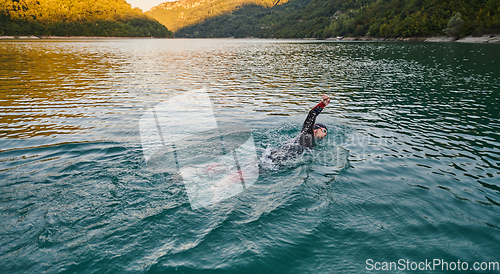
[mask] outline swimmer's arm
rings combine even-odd
[[[322,95],[322,101],[311,110],[308,115],[304,122],[302,132],[304,133],[313,134],[313,130],[316,118],[321,112],[330,102],[331,99],[326,95]]]

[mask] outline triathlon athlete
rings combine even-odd
[[[283,146],[272,151],[268,157],[275,163],[280,163],[289,159],[294,158],[301,154],[305,148],[313,148],[315,144],[315,139],[322,140],[327,134],[327,129],[325,125],[319,123],[315,123],[317,117],[321,112],[330,102],[330,98],[326,95],[322,95],[322,101],[311,110],[304,122],[303,127],[298,136],[290,140]]]

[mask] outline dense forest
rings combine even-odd
[[[138,8],[133,9],[125,0],[111,0],[105,1],[97,0],[0,0],[0,35],[19,36],[25,35],[46,36],[96,36],[119,37],[173,37],[172,32],[156,20],[147,16]]]
[[[263,5],[254,1],[247,3],[240,0],[199,0],[198,4],[184,5],[183,10],[172,8],[173,2],[159,7],[147,13],[168,27],[175,26],[175,37],[252,37],[275,38],[324,38],[342,36],[401,37],[430,36],[448,34],[456,37],[489,33],[500,33],[500,0],[290,0],[286,2],[274,1],[282,5]],[[460,23],[454,25],[455,31],[449,31],[451,18]],[[183,4],[193,0],[181,0],[177,3]],[[224,7],[218,7],[219,2],[224,3]],[[240,5],[228,5],[232,1]],[[227,6],[233,7],[228,11]]]
[[[302,20],[290,20],[286,23],[282,22],[272,27],[267,35],[278,36],[282,33],[289,37],[321,37],[344,36],[407,37],[437,35],[442,35],[447,26],[449,21],[456,12],[460,13],[464,23],[460,31],[460,35],[491,33],[500,33],[500,0],[384,0],[375,1],[365,0],[335,1],[313,0],[309,5],[294,14],[292,18],[297,18]]]
[[[290,0],[180,0],[173,2],[165,2],[153,8],[146,13],[168,27],[170,30],[175,31],[183,27],[200,23],[209,19],[230,14],[235,10],[238,10],[244,7],[253,6],[262,7],[264,11],[266,8],[270,8],[287,2]],[[255,14],[260,13],[253,11],[246,11],[250,14]],[[251,25],[256,22],[244,22]]]

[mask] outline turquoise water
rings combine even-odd
[[[260,273],[368,273],[369,262],[420,262],[437,259],[449,262],[499,262],[498,248],[500,240],[500,48],[496,45],[429,43],[351,43],[266,40],[146,40],[125,39],[90,41],[0,41],[0,268],[3,273],[119,273],[194,273],[203,272]],[[175,95],[206,87],[210,96],[214,113],[220,125],[243,125],[251,129],[259,158],[297,134],[307,113],[325,93],[332,97],[332,102],[317,119],[329,127],[329,135],[310,153],[279,167],[261,164],[264,171],[254,185],[240,194],[205,208],[192,210],[184,187],[172,174],[147,168],[142,149],[139,128],[140,117],[149,109]],[[185,121],[194,125],[203,121]]]

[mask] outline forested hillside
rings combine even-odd
[[[324,38],[340,36],[405,37],[443,35],[451,18],[455,15],[462,21],[459,25],[457,36],[462,36],[471,34],[476,35],[487,33],[500,33],[500,0],[291,0],[281,5],[261,5],[238,1],[242,4],[226,13],[217,8],[218,2],[225,2],[233,0],[202,0],[198,1],[190,0],[191,5],[184,5],[183,10],[171,8],[189,0],[182,0],[178,2],[164,4],[159,6],[148,14],[169,27],[175,29],[176,37],[237,37],[314,38]],[[217,16],[208,16],[208,12],[217,14]]]
[[[262,9],[271,8],[289,1],[290,0],[180,0],[173,2],[165,2],[153,8],[146,13],[174,31],[183,27],[200,23],[208,19],[229,14],[244,7],[255,6],[257,9],[262,8]],[[256,13],[250,11],[248,13]]]
[[[0,0],[0,35],[9,35],[13,36],[28,35],[80,36],[148,37],[171,37],[172,33],[163,25],[142,13],[140,9],[134,9],[124,0],[40,0]]]
[[[273,26],[267,35],[282,37],[318,37],[347,36],[373,36],[377,37],[398,36],[408,37],[417,36],[442,35],[450,19],[456,12],[460,13],[464,23],[460,31],[461,35],[488,33],[500,33],[500,0],[381,0],[377,1],[369,0],[353,0],[347,1],[331,0],[327,1],[321,0],[314,0],[303,9],[294,13],[285,21]]]

